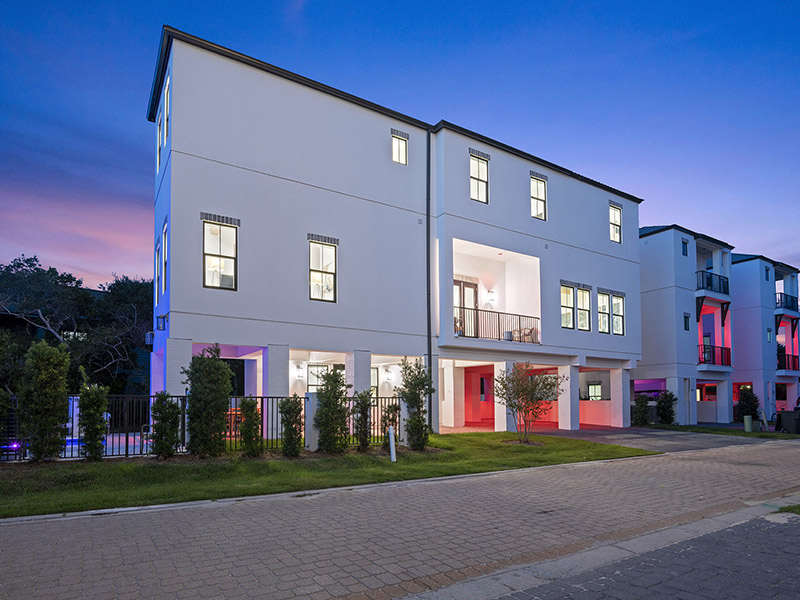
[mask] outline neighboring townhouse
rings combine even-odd
[[[216,342],[236,373],[236,394],[279,396],[315,391],[325,370],[342,369],[355,390],[371,389],[376,396],[391,396],[400,381],[399,363],[404,356],[423,359],[432,369],[437,392],[430,401],[432,427],[475,425],[506,430],[506,409],[493,401],[493,375],[519,361],[569,378],[548,419],[569,430],[582,424],[629,425],[630,371],[641,354],[639,284],[638,198],[445,121],[432,125],[165,26],[147,116],[156,124],[154,320],[151,391],[185,392],[183,369],[194,355]]]
[[[800,390],[797,385],[800,374],[797,325],[800,318],[798,310],[798,268],[758,255],[734,253],[732,258],[733,324],[736,330],[735,350],[736,358],[733,382],[734,398],[737,402],[740,388],[750,387],[759,399],[766,417],[771,420],[777,410],[793,409]]]
[[[663,226],[647,226],[640,229],[642,328],[642,358],[634,372],[635,393],[654,395],[669,389],[676,397],[676,421],[681,424],[695,424],[699,422],[731,423],[733,415],[733,326],[730,314],[732,303],[730,276],[732,246],[725,242],[674,224]]]

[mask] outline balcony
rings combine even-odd
[[[731,348],[708,345],[698,345],[698,365],[704,365],[731,366]]]
[[[706,290],[722,294],[729,295],[729,278],[707,271],[696,271],[696,290]]]
[[[535,317],[473,308],[458,307],[454,309],[454,332],[457,337],[463,337],[480,339],[539,344],[540,340],[539,318]]]
[[[787,370],[796,371],[800,370],[800,359],[797,355],[783,354],[779,354],[777,358],[777,370]]]
[[[781,292],[776,293],[776,308],[789,310],[797,312],[798,310],[798,297],[788,295]]]

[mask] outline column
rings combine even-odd
[[[680,425],[685,425],[689,424],[689,415],[690,411],[689,404],[687,400],[684,382],[684,378],[670,377],[666,379],[666,389],[674,394],[676,398],[676,422]]]
[[[717,411],[716,417],[717,423],[731,423],[733,419],[733,409],[732,386],[730,379],[715,382],[717,385],[717,403],[716,407]]]
[[[150,395],[154,395],[156,392],[163,391],[165,387],[164,367],[163,350],[159,352],[151,352],[150,357]]]
[[[346,383],[352,386],[347,392],[349,396],[370,389],[371,385],[371,352],[367,350],[355,350],[345,355],[345,375]]]
[[[495,399],[494,404],[494,430],[497,432],[503,432],[507,431],[512,432],[517,432],[517,425],[512,415],[506,406]],[[514,365],[514,361],[506,361],[504,362],[498,362],[494,363],[494,373],[496,377],[501,372],[507,372],[512,370]]]
[[[684,382],[687,398],[689,410],[689,420],[688,424],[696,425],[698,421],[697,416],[697,410],[698,406],[697,397],[697,383],[695,378],[685,378]]]
[[[439,392],[441,400],[441,411],[440,415],[441,425],[447,427],[454,427],[454,410],[453,387],[453,360],[442,360],[440,363],[440,373],[439,382],[440,388]]]
[[[258,389],[259,377],[257,360],[253,359],[244,359],[244,392],[246,396],[258,396],[259,394]]]
[[[559,429],[570,430],[577,430],[580,428],[579,421],[579,366],[558,366],[558,377],[566,376],[567,380],[562,382],[560,385],[561,392],[558,396],[558,423]]]
[[[610,369],[611,397],[611,425],[615,427],[630,427],[630,369]]]
[[[289,394],[289,345],[284,345],[271,344],[262,349],[262,395],[286,398]],[[264,438],[273,439],[280,435],[281,429],[280,416],[271,414],[270,410],[265,410],[262,415],[262,434]]]
[[[181,369],[188,368],[192,357],[192,340],[188,339],[171,338],[167,338],[164,359],[164,389],[171,395],[182,396],[185,394],[188,384],[184,383],[186,380],[186,376]]]
[[[431,428],[434,433],[439,433],[440,427],[440,411],[439,390],[440,386],[439,375],[440,372],[439,367],[438,355],[434,354],[430,365],[427,364],[427,355],[425,361],[431,375],[434,391],[431,397],[431,404],[429,408]]]
[[[465,387],[464,383],[465,377],[465,372],[463,367],[453,367],[453,403],[454,427],[463,427],[465,424]]]

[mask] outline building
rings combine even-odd
[[[220,343],[224,357],[238,364],[240,393],[277,396],[314,391],[324,370],[341,368],[356,391],[371,388],[377,396],[393,395],[402,356],[422,358],[431,367],[437,392],[431,400],[432,428],[472,425],[506,430],[506,409],[493,401],[493,375],[517,362],[569,377],[549,418],[561,428],[576,429],[580,424],[629,425],[630,370],[641,356],[638,209],[641,199],[446,121],[430,124],[165,26],[147,115],[156,126],[154,261],[155,324],[150,390],[185,391],[181,369],[208,344]]]
[[[695,424],[699,422],[730,423],[733,416],[734,328],[729,312],[736,307],[736,297],[730,282],[732,245],[674,224],[665,226],[647,226],[640,229],[642,325],[642,359],[634,371],[635,393],[652,394],[668,390],[676,396],[676,421],[681,424]]]
[[[797,385],[800,374],[797,325],[800,318],[798,310],[798,269],[760,255],[744,254],[732,254],[733,325],[737,333],[734,347],[736,358],[733,385],[734,398],[738,401],[738,390],[749,386],[759,399],[766,418],[771,419],[777,410],[792,409],[800,392]]]

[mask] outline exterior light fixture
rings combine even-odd
[[[487,302],[490,303],[494,304],[496,302],[497,296],[495,290],[488,290],[487,293]]]
[[[303,368],[301,364],[296,364],[296,378],[301,379],[303,378],[304,374],[304,372]]]
[[[168,321],[168,313],[163,315],[158,315],[156,318],[156,328],[158,331],[162,331],[166,330],[166,325]]]

